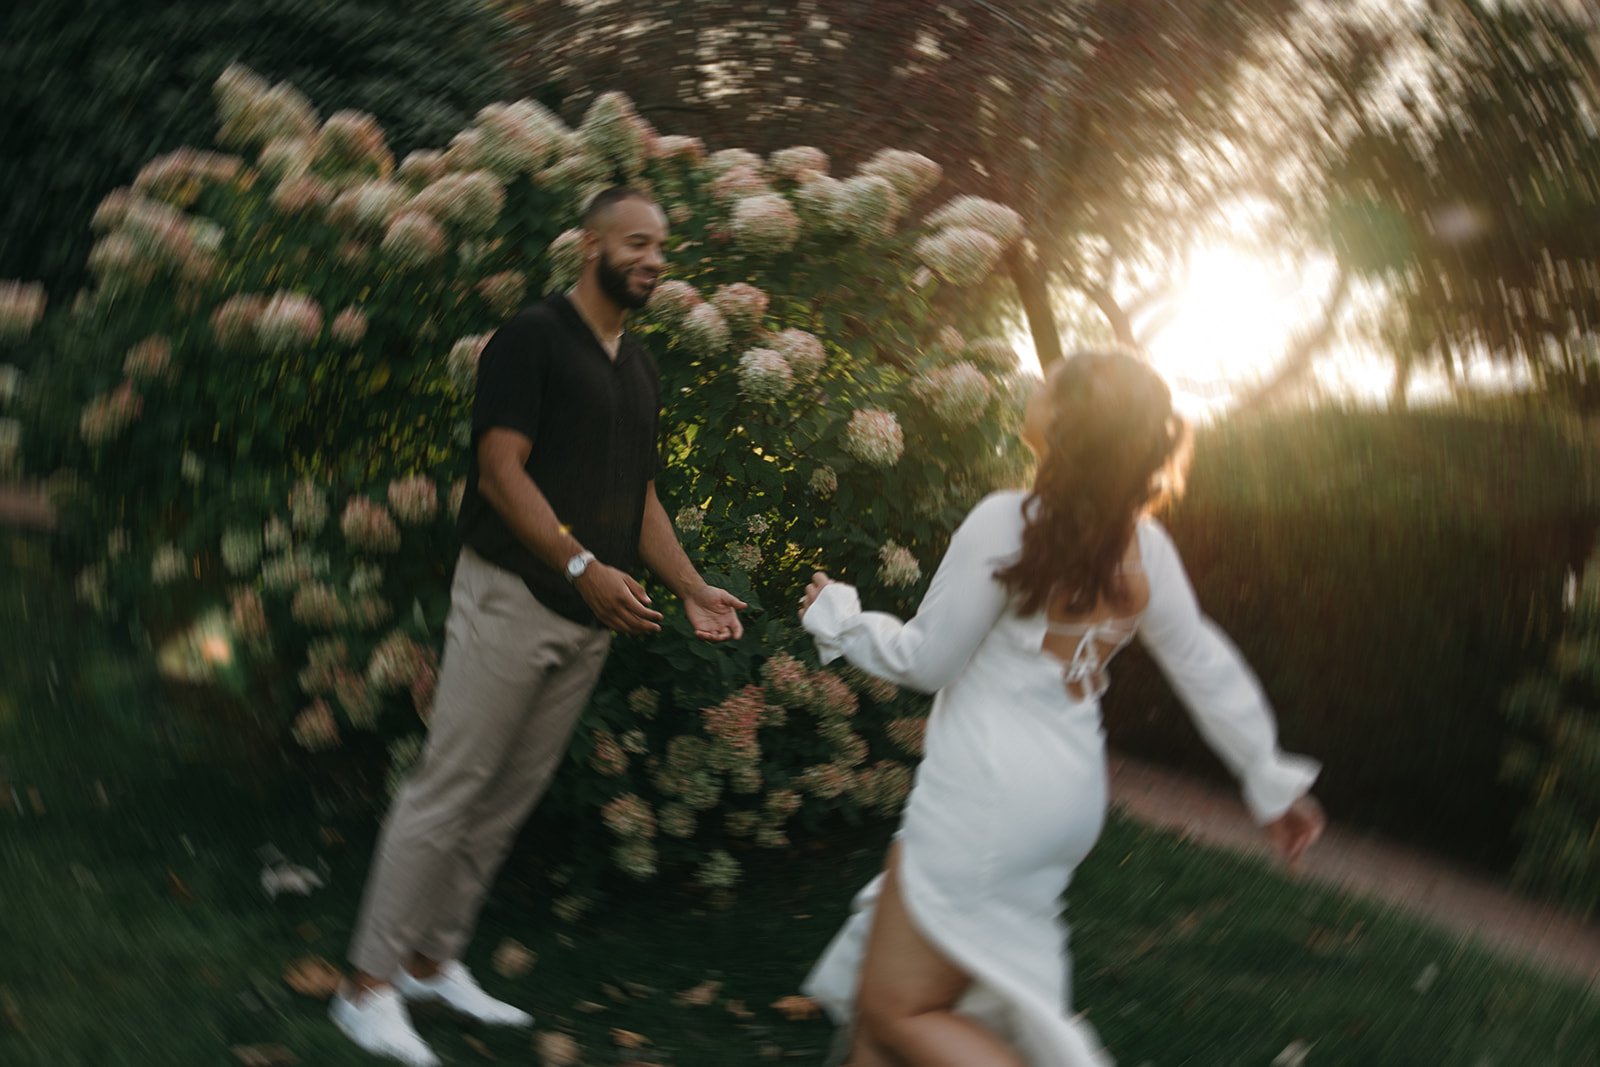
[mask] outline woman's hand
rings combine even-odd
[[[800,602],[799,617],[802,621],[806,613],[825,587],[834,583],[825,572],[817,571],[813,575]]]
[[[1307,848],[1321,836],[1326,826],[1326,819],[1320,804],[1308,793],[1296,800],[1284,814],[1263,828],[1269,843],[1291,869],[1297,865]]]

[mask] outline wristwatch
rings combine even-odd
[[[588,550],[584,550],[573,556],[567,563],[565,569],[566,576],[569,582],[574,582],[583,575],[595,558],[594,554]]]

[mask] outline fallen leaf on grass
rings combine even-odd
[[[740,1019],[749,1019],[754,1017],[754,1013],[749,1011],[742,1000],[730,1000],[726,1002],[726,1008],[729,1013]]]
[[[305,942],[313,942],[320,938],[320,931],[311,921],[306,921],[296,926],[295,931],[298,936]]]
[[[26,1027],[22,1016],[13,997],[8,989],[0,988],[0,1015],[11,1030],[19,1034],[26,1032]]]
[[[717,981],[705,981],[691,989],[680,992],[674,998],[675,1003],[681,1006],[706,1006],[714,1002],[717,994],[720,990],[722,983]]]
[[[69,869],[80,889],[87,891],[100,892],[101,888],[94,874],[87,868],[80,864],[74,863],[69,865]]]
[[[629,998],[621,989],[616,986],[609,984],[602,984],[601,989],[604,993],[614,1001],[618,1003],[627,1003]]]
[[[305,996],[322,999],[330,998],[337,989],[342,979],[341,972],[321,956],[308,955],[300,957],[290,963],[283,973],[284,982],[295,992]]]
[[[650,1043],[649,1039],[642,1034],[618,1028],[611,1028],[610,1035],[613,1043],[621,1048],[630,1049],[636,1049]]]
[[[1271,1063],[1271,1067],[1303,1067],[1312,1046],[1301,1040],[1295,1040],[1285,1047]]]
[[[1324,928],[1316,928],[1307,936],[1304,947],[1313,954],[1325,954],[1333,951],[1339,947],[1339,941],[1337,932]]]
[[[647,999],[658,991],[653,987],[648,986],[641,983],[625,980],[622,984],[624,989],[632,996],[639,999]]]
[[[230,1050],[234,1058],[244,1067],[291,1067],[299,1063],[298,1057],[285,1047],[278,1045],[233,1045]]]
[[[262,867],[259,878],[261,888],[269,900],[275,900],[277,896],[285,894],[307,896],[317,889],[323,888],[324,882],[317,873],[305,867],[285,862]]]
[[[577,1011],[587,1014],[593,1014],[609,1010],[609,1006],[591,1001],[579,1001],[574,1006]]]
[[[788,1021],[804,1021],[819,1017],[821,1009],[817,1001],[808,996],[790,995],[773,1002],[771,1007],[783,1014]]]
[[[185,901],[190,901],[194,899],[194,894],[172,868],[168,868],[166,873],[169,892],[176,898]]]
[[[1129,951],[1129,957],[1133,960],[1138,960],[1165,944],[1165,939],[1163,934],[1159,932],[1152,932],[1144,935]]]
[[[492,965],[495,971],[503,977],[510,979],[522,977],[532,970],[537,960],[537,955],[518,941],[508,938],[502,941],[496,949],[492,958]]]
[[[556,1032],[540,1032],[535,1036],[534,1046],[542,1062],[542,1067],[575,1067],[579,1062],[580,1048],[576,1041],[567,1034]]]
[[[464,1035],[463,1040],[469,1047],[480,1056],[491,1061],[497,1059],[491,1051],[481,1040],[471,1035]]]

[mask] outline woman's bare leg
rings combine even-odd
[[[903,1067],[901,1062],[892,1058],[865,1036],[861,1027],[857,1026],[852,1038],[849,1054],[845,1067]]]
[[[851,1059],[853,1067],[1029,1067],[1017,1051],[987,1027],[952,1010],[970,985],[970,977],[945,958],[916,928],[901,896],[899,876],[899,843],[891,847],[882,894],[877,905],[864,962],[859,1007],[858,1039],[868,1056],[877,1054],[880,1059]]]

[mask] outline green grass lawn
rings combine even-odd
[[[228,1064],[231,1045],[282,1045],[306,1065],[381,1063],[352,1050],[326,1021],[322,1003],[293,993],[281,978],[286,965],[307,952],[341,960],[366,864],[371,826],[342,826],[351,844],[331,852],[320,843],[318,814],[307,802],[264,800],[242,782],[184,763],[148,679],[12,555],[11,578],[0,579],[0,765],[22,807],[0,813],[0,1065]],[[1298,887],[1262,867],[1114,820],[1071,893],[1077,997],[1122,1065],[1267,1065],[1294,1041],[1310,1045],[1306,1065],[1580,1065],[1600,1063],[1600,999],[1574,985],[1536,976],[1334,893]],[[470,959],[489,989],[532,1009],[542,1029],[572,1034],[590,1067],[637,1062],[678,1065],[818,1064],[831,1037],[823,1022],[790,1022],[768,1005],[791,992],[880,858],[888,827],[869,827],[752,862],[736,906],[711,910],[696,896],[662,888],[635,892],[574,926],[552,920],[542,892],[511,876],[494,896]],[[528,1034],[474,1030],[438,1014],[420,1016],[421,1030],[449,1064],[539,1063]],[[328,860],[330,885],[310,897],[268,901],[257,886],[257,848],[270,842],[296,861]],[[512,980],[495,975],[487,958],[503,937],[519,939],[539,956],[530,974]],[[713,1004],[683,1007],[673,995],[709,980],[723,983]],[[613,1027],[643,1035],[649,1043],[633,1053],[616,1048]],[[33,812],[28,787],[37,787],[45,813]]]

